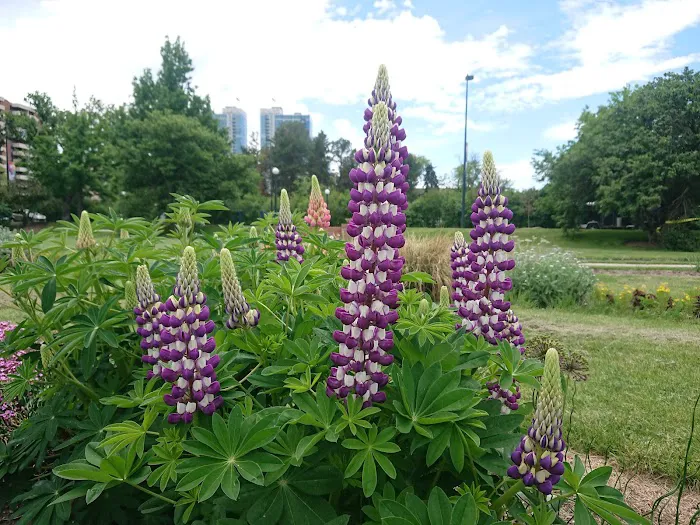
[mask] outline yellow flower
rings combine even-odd
[[[670,288],[669,288],[667,283],[661,283],[658,287],[656,291],[657,291],[657,294],[666,293],[670,293]]]

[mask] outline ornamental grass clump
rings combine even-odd
[[[221,275],[225,310],[230,317],[226,320],[226,328],[233,329],[243,327],[253,327],[257,325],[260,317],[260,312],[256,309],[251,309],[243,294],[231,255],[229,249],[223,248],[220,253]]]
[[[293,223],[293,221],[288,194],[286,190],[282,188],[280,196],[280,206],[279,217],[276,234],[277,261],[282,262],[287,261],[291,258],[295,259],[302,264],[303,260],[304,247],[302,243],[302,239]]]
[[[563,399],[558,351],[552,348],[546,353],[541,389],[538,399],[535,413],[527,433],[511,455],[511,459],[514,464],[508,470],[508,475],[515,479],[521,479],[526,486],[534,486],[545,495],[549,495],[564,473],[564,457],[565,443],[562,437],[563,407]]]
[[[196,410],[210,415],[223,404],[223,398],[219,396],[220,386],[214,370],[221,359],[214,352],[216,344],[214,338],[210,336],[215,327],[214,322],[209,319],[210,311],[206,304],[207,298],[200,288],[195,251],[189,246],[184,250],[176,284],[173,289],[173,293],[165,303],[167,313],[161,317],[160,324],[164,327],[159,336],[163,343],[159,354],[162,364],[161,377],[166,381],[172,383],[171,393],[164,396],[166,404],[175,407],[176,411],[168,416],[168,422],[175,423],[181,422],[190,423]]]
[[[304,218],[305,222],[311,227],[316,228],[328,228],[330,225],[331,215],[322,194],[318,180],[316,175],[312,175],[311,184],[311,190],[307,214]]]
[[[402,119],[395,112],[396,106],[391,97],[386,68],[381,66],[372,96],[369,100],[370,108],[365,110],[365,147],[357,151],[355,156],[358,166],[350,171],[349,177],[353,183],[348,207],[353,215],[346,231],[353,241],[346,243],[345,252],[350,263],[342,267],[341,276],[349,281],[347,287],[340,290],[340,297],[344,305],[336,310],[336,315],[343,325],[343,329],[334,332],[334,338],[339,344],[339,351],[330,355],[334,365],[327,380],[327,395],[346,399],[350,395],[362,398],[364,407],[386,400],[386,393],[379,390],[389,382],[389,376],[381,370],[392,363],[395,358],[389,352],[393,346],[393,332],[386,328],[399,319],[396,309],[404,260],[399,254],[399,250],[404,244],[405,219],[408,165],[404,164],[408,152],[402,142],[406,135],[404,130],[399,128]]]

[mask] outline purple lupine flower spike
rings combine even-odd
[[[389,376],[381,370],[393,362],[393,356],[388,352],[393,346],[393,333],[386,328],[398,319],[396,309],[404,259],[399,256],[399,250],[404,244],[405,218],[408,166],[403,164],[408,152],[401,143],[406,133],[398,127],[402,121],[395,113],[396,104],[391,101],[386,68],[382,66],[370,101],[371,109],[365,110],[365,147],[357,151],[355,158],[359,165],[348,174],[354,184],[348,206],[352,216],[346,231],[353,241],[346,244],[347,260],[340,273],[348,282],[347,288],[339,290],[344,305],[335,311],[344,328],[333,333],[334,338],[339,344],[339,351],[330,355],[334,365],[327,380],[327,395],[343,399],[352,396],[362,397],[364,406],[385,401],[386,395],[381,389],[389,382]]]
[[[552,348],[546,353],[542,385],[535,413],[527,433],[510,456],[514,464],[508,469],[508,475],[515,479],[522,479],[526,486],[536,486],[540,492],[548,495],[559,481],[565,470],[563,453],[566,447],[562,434],[563,412],[563,397],[561,383],[559,357],[558,352]]]
[[[136,281],[136,295],[138,303],[134,310],[137,326],[137,333],[142,337],[140,346],[144,352],[142,361],[152,366],[152,370],[147,373],[148,380],[155,376],[159,376],[161,371],[161,364],[159,358],[162,342],[160,337],[161,325],[161,319],[166,309],[154,288],[147,265],[141,265],[137,268]]]
[[[462,298],[466,298],[466,306],[457,310],[463,318],[463,326],[476,335],[481,335],[492,344],[497,344],[506,325],[510,303],[505,300],[505,293],[512,288],[512,283],[505,272],[513,268],[516,264],[509,254],[514,248],[514,241],[508,238],[515,231],[515,226],[509,222],[513,214],[507,207],[508,200],[500,192],[498,176],[491,152],[487,151],[484,155],[482,166],[482,181],[475,201],[472,206],[471,220],[474,226],[470,233],[472,241],[468,247],[467,260],[469,264],[467,273],[472,273],[466,292],[462,290]]]
[[[163,343],[160,352],[160,358],[163,363],[161,374],[163,379],[173,384],[171,393],[164,396],[165,403],[174,407],[176,411],[168,416],[168,421],[173,424],[180,422],[191,423],[196,409],[210,416],[223,402],[223,398],[219,396],[220,386],[214,370],[219,362],[219,356],[214,353],[215,341],[211,333],[214,329],[214,323],[210,321],[206,295],[201,291],[197,270],[195,250],[188,246],[184,251],[179,272],[172,296],[166,301],[167,313],[161,320],[162,330],[160,336]]]
[[[303,260],[304,247],[302,243],[302,239],[293,223],[291,210],[288,195],[286,190],[282,188],[280,196],[280,204],[279,219],[276,231],[276,238],[277,258],[278,262],[287,261],[292,257],[302,264]]]

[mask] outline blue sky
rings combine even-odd
[[[0,96],[20,102],[29,91],[47,91],[60,106],[69,107],[74,87],[81,102],[92,95],[114,105],[130,99],[132,78],[146,67],[158,68],[158,50],[166,34],[183,38],[195,64],[194,83],[211,96],[214,109],[236,104],[247,112],[249,132],[258,130],[260,108],[280,104],[286,112],[311,112],[314,134],[323,129],[330,138],[346,137],[359,147],[362,136],[362,113],[379,64],[387,64],[395,100],[404,119],[409,150],[428,157],[442,176],[461,163],[464,114],[464,75],[471,72],[469,108],[469,151],[479,153],[491,148],[502,174],[522,188],[534,185],[530,160],[534,149],[554,147],[575,136],[574,123],[584,106],[596,107],[607,100],[607,92],[650,79],[666,71],[700,67],[700,0],[548,0],[544,1],[328,0],[204,0],[194,4],[190,1],[117,0],[0,0],[4,16],[0,20],[0,48],[21,52],[10,73],[0,76]]]

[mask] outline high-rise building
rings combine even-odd
[[[221,129],[226,129],[233,153],[241,153],[247,146],[247,115],[242,109],[235,107],[224,107],[222,114],[214,114],[217,120]]]
[[[18,181],[25,182],[29,180],[30,173],[24,162],[29,152],[29,146],[25,143],[17,140],[18,137],[8,137],[3,132],[0,136],[4,139],[0,141],[0,180],[3,182],[14,182]],[[17,103],[12,103],[4,98],[0,97],[0,112],[6,112],[6,114],[23,115],[33,118],[38,121],[38,116],[36,110],[29,106]],[[4,119],[0,117],[0,129],[4,124]],[[19,129],[20,135],[23,130]]]
[[[264,108],[260,110],[260,141],[261,147],[269,147],[271,144],[277,129],[280,125],[286,122],[301,122],[311,137],[311,120],[310,115],[304,115],[300,113],[295,113],[292,115],[285,115],[281,107],[274,107],[272,108]]]

